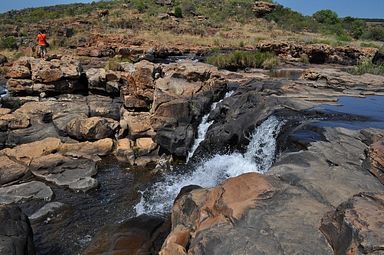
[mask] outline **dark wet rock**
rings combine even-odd
[[[71,189],[76,190],[87,191],[93,188],[97,187],[97,181],[91,177],[97,174],[97,170],[96,165],[96,161],[91,159],[66,156],[59,154],[51,154],[34,159],[30,164],[30,169],[32,173],[36,176],[60,186],[67,186]]]
[[[380,51],[377,51],[372,60],[372,63],[376,65],[383,65],[384,63],[384,53]]]
[[[65,210],[69,208],[69,206],[60,202],[50,202],[45,205],[28,217],[30,221],[34,222],[38,221],[45,220],[49,217],[51,218]]]
[[[152,114],[151,123],[156,133],[156,142],[164,149],[172,154],[181,157],[185,157],[193,140],[197,123],[213,101],[217,101],[225,92],[227,84],[225,80],[220,77],[215,67],[201,63],[183,62],[183,64],[172,64],[163,69],[165,76],[157,80],[153,105],[151,110]]]
[[[89,95],[91,96],[87,96],[87,103],[89,107],[89,113],[90,117],[102,117],[109,118],[113,119],[117,121],[120,120],[120,109],[122,105],[122,102],[117,98],[113,99],[109,97],[102,96],[96,95]]]
[[[8,62],[8,61],[7,57],[1,54],[0,55],[0,66],[3,65]]]
[[[0,205],[0,223],[2,227],[0,229],[0,255],[36,255],[35,250],[33,242],[33,233],[27,216],[23,214],[20,208],[16,206]]]
[[[169,231],[169,224],[161,218],[143,215],[136,218],[133,218],[121,224],[110,225],[104,226],[102,230],[97,235],[88,247],[82,254],[85,255],[108,254],[156,254],[160,248],[162,242]]]
[[[53,194],[52,190],[48,186],[41,182],[36,181],[32,181],[26,183],[3,187],[0,188],[0,204],[9,204],[24,201],[37,199],[38,200],[44,200],[48,201],[52,199]]]
[[[320,229],[324,234],[332,247],[335,255],[348,254],[381,254],[384,248],[383,243],[384,230],[382,226],[382,222],[384,209],[384,195],[375,193],[360,193],[337,207],[336,210],[333,210],[326,214],[322,220]]]

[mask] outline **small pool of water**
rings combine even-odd
[[[59,212],[56,216],[42,222],[32,222],[32,226],[34,234],[34,240],[37,254],[42,255],[54,254],[67,255],[79,254],[84,248],[88,246],[94,236],[104,225],[120,223],[135,216],[134,206],[139,200],[138,188],[142,185],[146,185],[151,179],[149,172],[144,169],[127,169],[125,165],[120,165],[110,159],[105,159],[102,164],[96,177],[100,185],[97,189],[85,193],[81,192],[77,193],[65,188],[49,184],[55,195],[51,202],[60,202],[70,206],[65,211]],[[43,201],[31,201],[19,205],[27,215],[30,215],[47,203]]]
[[[342,127],[352,129],[375,128],[384,128],[384,96],[369,96],[364,98],[343,96],[343,97],[338,98],[337,105],[322,105],[313,109],[324,111],[328,113],[338,113],[347,114],[355,116],[349,120],[348,119],[338,120],[337,119],[317,121],[318,125],[325,127]]]

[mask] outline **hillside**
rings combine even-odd
[[[384,29],[381,24],[373,23],[359,19],[349,18],[339,19],[336,14],[330,11],[319,12],[311,17],[302,15],[282,6],[269,5],[249,0],[223,1],[161,1],[143,0],[121,1],[98,1],[88,4],[75,4],[11,11],[0,15],[0,47],[4,53],[10,57],[31,54],[29,49],[25,53],[22,49],[34,47],[36,34],[39,29],[43,29],[47,31],[52,52],[59,52],[88,43],[89,38],[95,35],[117,36],[127,38],[137,44],[184,46],[188,47],[201,46],[216,48],[234,47],[243,48],[252,47],[259,42],[271,40],[298,42],[305,44],[312,44],[321,43],[335,46],[350,45],[367,47],[380,47],[384,38]],[[17,54],[8,51],[19,49]],[[107,11],[108,15],[102,15],[101,11]]]

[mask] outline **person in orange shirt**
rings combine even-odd
[[[39,31],[39,32],[37,36],[38,48],[38,56],[42,58],[45,58],[47,53],[47,48],[46,33],[45,35],[44,31]]]

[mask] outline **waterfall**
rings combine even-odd
[[[198,127],[198,135],[193,144],[188,154],[186,162],[187,161],[188,162],[200,144],[205,138],[207,132],[209,128],[213,123],[214,122],[213,120],[208,122],[208,117],[209,119],[210,112],[216,109],[217,105],[222,102],[225,98],[230,97],[234,92],[235,91],[230,91],[225,94],[225,95],[223,99],[222,99],[218,102],[216,102],[211,105],[211,109],[209,113],[203,116],[202,120]]]
[[[283,123],[274,116],[271,116],[258,127],[251,136],[250,142],[244,154],[236,152],[228,155],[216,155],[206,161],[195,166],[193,170],[186,174],[174,174],[166,176],[161,180],[145,190],[141,194],[141,200],[135,207],[137,215],[144,214],[162,214],[170,211],[174,200],[180,191],[182,187],[190,185],[198,185],[206,188],[216,186],[224,180],[228,178],[237,176],[249,172],[254,172],[265,173],[272,165],[274,160],[276,147],[276,138]]]

